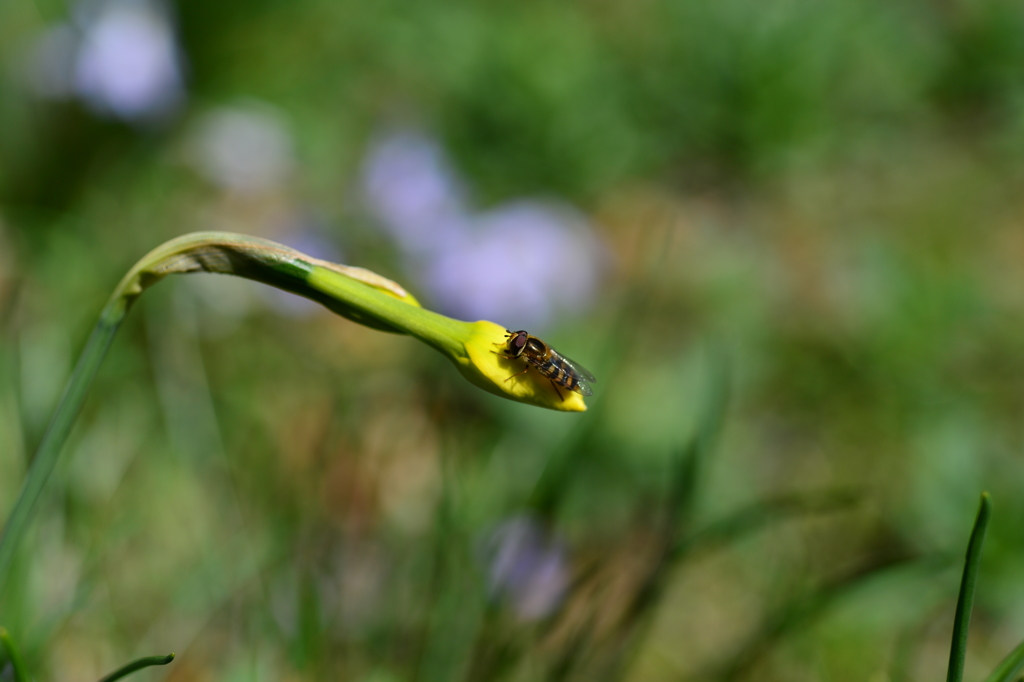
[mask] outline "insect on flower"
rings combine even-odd
[[[597,381],[593,374],[575,362],[560,354],[547,344],[523,330],[514,332],[506,329],[507,340],[503,347],[507,359],[523,358],[528,366],[521,372],[508,377],[505,381],[526,373],[532,366],[542,375],[548,378],[561,400],[562,396],[558,386],[574,391],[584,396],[592,396],[593,392],[589,384]]]

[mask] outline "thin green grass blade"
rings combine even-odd
[[[123,314],[120,319],[112,320],[102,316],[90,337],[54,414],[45,432],[16,503],[4,527],[0,542],[0,594],[3,594],[16,549],[31,520],[35,504],[56,463],[58,457],[86,397],[88,390],[120,324]]]
[[[15,682],[29,682],[29,677],[23,661],[9,636],[9,634],[5,628],[0,627],[0,642],[13,668]]]
[[[996,668],[985,680],[985,682],[1015,682],[1020,679],[1022,670],[1024,670],[1024,642],[1021,642]]]
[[[982,494],[978,514],[969,541],[955,615],[949,664],[947,675],[947,682],[962,682],[970,620],[979,569],[982,546],[991,512],[991,502],[987,492]]]
[[[112,682],[123,678],[137,671],[148,667],[165,665],[170,663],[176,655],[172,653],[164,656],[156,656],[144,657],[131,662],[119,669],[102,678],[99,682]]]

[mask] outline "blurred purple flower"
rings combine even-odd
[[[32,86],[40,96],[52,98],[79,96],[96,112],[133,122],[144,123],[164,119],[177,110],[185,96],[181,66],[182,58],[167,8],[153,0],[105,0],[100,2],[80,2],[76,7],[77,26],[62,24],[55,26],[38,38],[32,51],[28,73]]]
[[[364,184],[369,206],[410,261],[421,282],[443,312],[463,318],[503,320],[517,327],[539,327],[557,312],[586,308],[594,291],[603,254],[584,217],[564,204],[521,199],[478,214],[466,207],[463,190],[437,142],[418,133],[397,132],[383,138],[371,148],[364,170]]]
[[[180,68],[180,56],[172,25],[164,8],[146,0],[110,0],[86,27],[75,69],[75,88],[85,101],[99,111],[108,111],[115,116],[127,120],[137,120],[161,118],[173,112],[184,98],[183,80]]]
[[[492,598],[506,600],[519,618],[525,621],[538,620],[552,614],[562,602],[568,588],[570,579],[566,549],[564,543],[551,535],[543,525],[529,517],[516,517],[498,526],[489,536],[485,544],[485,555],[489,591]]]
[[[461,318],[506,320],[514,326],[538,327],[543,325],[559,310],[577,310],[586,306],[597,283],[598,246],[586,228],[584,219],[568,207],[533,201],[520,200],[479,215],[474,222],[472,231],[452,248],[438,254],[425,267],[425,286],[446,312]]]
[[[295,166],[292,137],[284,117],[271,107],[258,102],[216,108],[203,115],[192,132],[191,153],[192,163],[209,181],[223,188],[245,193],[252,193],[272,189],[281,185],[287,180]]]
[[[414,132],[398,132],[384,137],[373,145],[364,166],[363,173],[364,188],[370,208],[382,221],[383,225],[404,250],[413,254],[421,254],[436,251],[458,236],[465,222],[463,192],[439,145],[432,139]]]

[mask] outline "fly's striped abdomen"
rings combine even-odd
[[[538,366],[538,371],[543,375],[560,385],[571,390],[575,388],[578,383],[563,359],[556,355],[552,355],[549,359]]]

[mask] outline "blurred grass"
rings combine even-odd
[[[585,210],[615,259],[595,305],[536,333],[590,367],[600,379],[594,408],[577,420],[478,395],[425,348],[320,313],[295,317],[277,311],[255,285],[218,280],[164,283],[146,295],[103,368],[17,570],[17,588],[0,597],[0,613],[39,679],[95,680],[124,660],[153,651],[179,651],[167,679],[468,679],[470,662],[500,662],[506,679],[573,679],[617,652],[601,638],[658,552],[655,532],[679,449],[694,434],[713,385],[707,345],[730,358],[732,396],[717,449],[703,469],[691,520],[696,530],[764,500],[836,489],[859,491],[863,503],[841,512],[790,518],[672,565],[646,638],[623,639],[629,680],[709,679],[791,605],[888,556],[957,556],[979,491],[989,489],[1001,508],[990,526],[965,676],[981,680],[1024,633],[1024,548],[1021,543],[1024,376],[1024,9],[1013,0],[869,2],[695,2],[352,3],[325,0],[181,1],[173,6],[188,67],[189,105],[169,127],[140,130],[98,117],[77,103],[34,98],[21,75],[29,39],[55,16],[20,0],[0,6],[0,514],[6,514],[53,404],[102,302],[135,259],[163,240],[196,229],[231,229],[271,237],[293,207],[313,207],[348,263],[373,268],[421,292],[393,246],[358,207],[357,174],[370,136],[387,124],[415,124],[441,136],[481,207],[523,195],[559,195]],[[783,634],[744,673],[748,679],[885,679],[894,660],[905,655],[910,679],[938,678],[945,668],[957,575],[926,566],[881,574]],[[209,108],[250,98],[269,102],[289,120],[300,169],[286,186],[259,195],[233,196],[208,184],[183,161],[190,129]],[[486,570],[474,548],[501,520],[537,507],[570,548],[578,590],[556,623],[523,624],[486,598]],[[597,634],[575,654],[582,667],[558,672],[572,634],[587,625]]]

